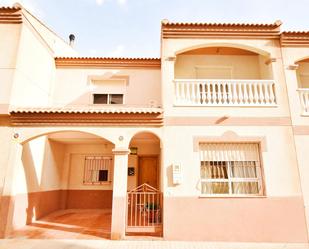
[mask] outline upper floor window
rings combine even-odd
[[[103,76],[93,75],[95,76],[89,76],[90,80],[89,84],[90,94],[89,102],[92,104],[105,104],[109,105],[114,104],[124,104],[125,102],[125,96],[127,92],[128,78],[127,76],[113,76],[110,78],[105,79]]]
[[[262,180],[262,176],[259,155],[259,145],[256,143],[200,143],[200,159],[201,195],[262,195],[263,193]]]
[[[123,104],[123,94],[93,94],[93,104]]]

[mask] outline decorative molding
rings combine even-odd
[[[282,47],[309,47],[309,32],[307,31],[298,31],[294,32],[289,31],[285,32],[282,32],[280,36],[280,42]]]
[[[94,68],[113,68],[134,69],[161,69],[161,58],[124,58],[102,57],[58,57],[54,59],[57,68],[77,68],[81,67]]]
[[[288,65],[287,68],[289,70],[297,70],[299,66],[298,64],[294,64],[292,65]]]
[[[262,152],[266,152],[267,151],[266,142],[266,137],[264,136],[240,136],[234,132],[232,131],[226,131],[220,136],[194,136],[193,139],[193,151],[198,153],[199,149],[199,144],[203,142],[212,143],[223,143],[234,142],[232,143],[245,142],[250,143],[250,142],[254,143],[258,143],[260,144],[260,148]]]
[[[174,38],[206,38],[210,37],[225,38],[243,38],[266,39],[264,38],[278,39],[280,36],[280,27],[282,23],[281,21],[277,21],[272,24],[262,24],[222,23],[176,23],[168,22],[168,20],[161,21],[161,33],[163,39]]]
[[[288,117],[230,117],[226,116],[220,117],[182,117],[178,116],[170,117],[166,116],[164,119],[164,125],[169,126],[291,126],[291,119]]]
[[[165,61],[166,60],[167,61],[174,61],[175,63],[176,59],[176,56],[169,56],[171,57],[166,57]]]
[[[11,124],[10,119],[10,115],[8,114],[0,114],[0,126],[10,126]]]
[[[270,58],[264,62],[266,63],[264,64],[268,65],[277,61],[277,59],[275,58]]]
[[[90,86],[92,85],[93,87],[95,84],[94,80],[95,81],[124,81],[127,87],[128,86],[129,86],[130,79],[129,75],[118,75],[112,74],[107,76],[103,74],[101,75],[89,75],[87,78],[87,85]]]
[[[117,147],[119,148],[114,148],[112,151],[114,155],[126,155],[130,154],[130,149],[121,147]]]
[[[0,24],[21,24],[23,21],[22,17],[21,8],[17,7],[0,7]]]

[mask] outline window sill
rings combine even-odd
[[[198,198],[267,198],[267,196],[265,195],[199,195]]]
[[[92,103],[89,105],[94,106],[125,106],[125,104],[110,104],[96,103]]]

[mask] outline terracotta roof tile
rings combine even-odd
[[[20,10],[21,8],[20,7],[12,6],[0,6],[0,10]]]
[[[60,59],[58,60],[65,59],[78,59],[83,60],[81,59],[88,60],[92,60],[90,59],[97,60],[131,60],[135,61],[146,60],[152,61],[155,60],[160,60],[160,58],[156,58],[140,57],[107,57],[57,57],[54,59]]]
[[[282,31],[280,38],[281,46],[288,47],[308,47],[309,45],[309,31],[284,31],[283,33]]]
[[[110,57],[56,57],[55,62],[57,67],[88,67],[103,68],[101,67],[110,68],[154,68],[159,69],[161,65],[161,58],[142,58]]]
[[[164,20],[160,23],[162,24],[161,29],[162,38],[201,38],[210,37],[239,38],[241,37],[262,39],[267,38],[279,38],[280,32],[281,21],[277,21],[273,23],[264,23],[260,24],[252,23],[195,23],[175,22],[175,23]]]
[[[94,107],[43,107],[41,108],[37,107],[29,108],[31,107],[25,108],[14,108],[10,110],[10,114],[24,113],[27,114],[52,114],[50,113],[58,114],[62,113],[75,114],[159,114],[163,112],[164,111],[160,108],[140,107],[107,107],[98,106]]]
[[[18,24],[22,23],[22,21],[21,8],[17,7],[13,6],[15,7],[0,7],[0,23],[3,24]]]
[[[212,26],[231,27],[278,27],[282,25],[282,21],[278,20],[273,23],[207,23],[195,22],[197,23],[191,22],[171,22],[164,20],[162,22],[163,27],[164,26],[205,26],[203,27],[207,26],[211,27]]]

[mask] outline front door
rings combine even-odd
[[[140,157],[139,160],[138,180],[138,185],[142,185],[142,184],[146,183],[151,186],[155,188],[158,188],[158,170],[157,166],[158,162],[158,158],[155,156],[147,156],[143,157]]]

